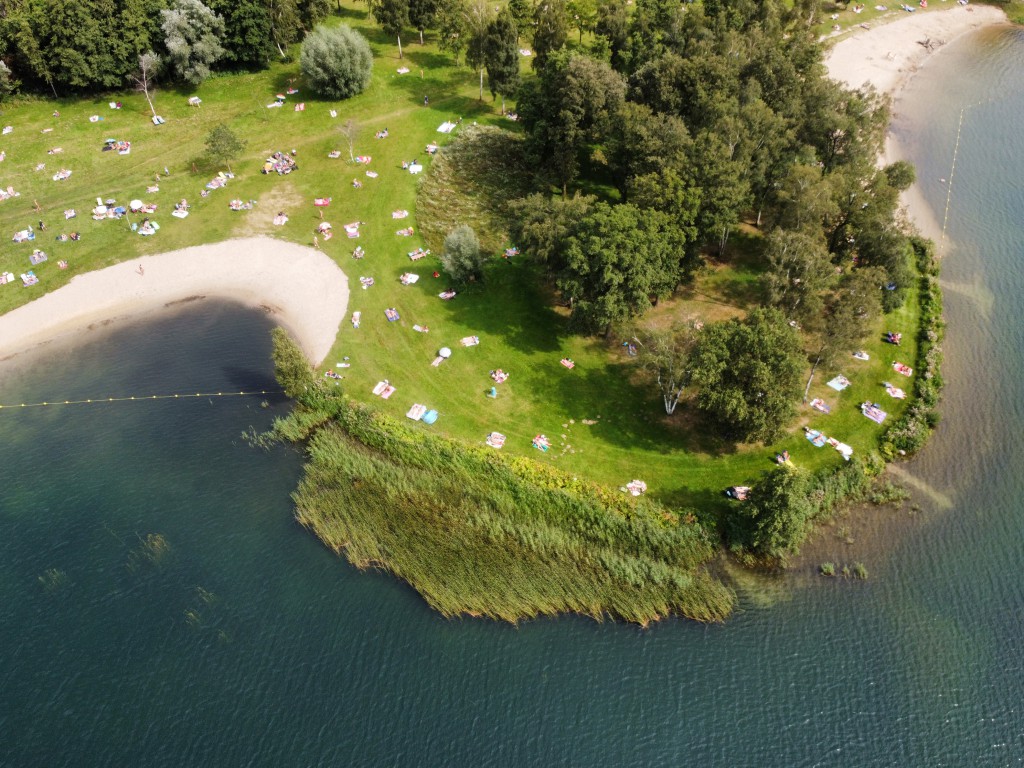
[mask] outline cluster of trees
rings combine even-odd
[[[187,0],[7,0],[0,11],[0,96],[19,85],[61,94],[120,88],[139,70],[139,57],[149,51],[166,62],[165,72],[187,83],[199,83],[213,68],[234,69],[264,68],[275,55],[284,55],[284,47],[298,39],[326,18],[332,8],[327,0]]]

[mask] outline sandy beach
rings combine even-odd
[[[901,91],[922,65],[955,38],[982,27],[1007,23],[1007,18],[1003,11],[991,6],[975,5],[961,6],[950,3],[949,7],[926,13],[902,13],[887,23],[874,22],[869,29],[858,28],[849,36],[839,41],[826,53],[825,64],[830,77],[854,89],[868,84],[897,103]],[[939,256],[951,245],[942,238],[942,226],[936,214],[924,199],[916,183],[903,193],[901,200],[907,214],[921,234],[939,243]],[[880,162],[887,164],[903,158],[904,154],[893,136],[889,133]]]
[[[830,77],[854,88],[869,84],[882,93],[896,97],[899,91],[929,56],[957,37],[978,28],[1008,22],[1004,12],[992,6],[978,5],[961,6],[949,2],[950,7],[928,12],[908,13],[902,12],[887,24],[876,20],[869,29],[855,28],[852,35],[836,43],[826,54],[825,63]]]
[[[227,299],[267,311],[296,337],[310,361],[318,365],[331,349],[346,311],[349,293],[347,277],[329,256],[317,250],[263,236],[221,242],[145,257],[74,277],[68,284],[0,317],[0,355],[5,359],[46,342],[78,334],[111,321],[132,318],[180,301],[207,298]]]

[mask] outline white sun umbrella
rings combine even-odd
[[[443,347],[438,352],[439,356],[443,358],[450,358],[452,353],[451,349],[447,347]]]
[[[129,202],[129,206],[130,210],[135,211],[141,210],[143,206],[143,202],[138,199],[134,199]]]
[[[93,209],[93,213],[97,215],[102,215],[106,214],[108,209],[107,206],[101,204],[97,206]]]

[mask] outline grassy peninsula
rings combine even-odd
[[[691,4],[681,10],[686,22],[609,2],[576,40],[564,18],[539,8],[519,60],[518,121],[501,114],[498,101],[479,98],[481,70],[466,67],[443,23],[400,51],[361,3],[341,2],[325,23],[349,25],[370,40],[375,68],[367,90],[342,102],[318,97],[303,79],[296,55],[253,72],[219,73],[197,86],[170,83],[154,96],[166,123],[153,126],[144,96],[122,92],[58,100],[21,96],[5,103],[4,183],[19,193],[0,203],[0,228],[13,233],[45,219],[34,244],[51,255],[36,267],[39,286],[0,286],[0,310],[6,311],[87,271],[137,256],[257,233],[310,246],[322,221],[332,221],[337,236],[314,241],[349,275],[359,326],[344,323],[322,368],[312,372],[280,334],[277,339],[278,374],[298,408],[273,433],[308,446],[306,473],[295,496],[298,520],[359,567],[381,567],[408,581],[440,612],[510,619],[569,611],[646,623],[671,613],[712,622],[727,616],[736,598],[711,572],[724,547],[753,562],[780,562],[839,501],[862,494],[885,459],[914,452],[937,421],[942,310],[931,255],[897,220],[897,197],[914,179],[907,164],[876,165],[889,113],[878,94],[847,92],[824,78],[815,26],[785,4]],[[450,272],[438,258],[448,232],[467,223],[477,232],[484,259],[471,280]],[[92,222],[87,215],[97,199],[157,201],[158,234],[142,239],[129,227],[141,217]],[[206,182],[227,168],[205,151],[206,138],[225,125],[243,141],[226,187],[200,196]],[[299,169],[283,177],[259,172],[275,150],[292,155]],[[0,266],[16,275],[26,269],[32,245],[6,248]],[[433,427],[402,418],[413,402],[440,412]],[[853,460],[804,438],[811,429],[852,450]],[[864,417],[860,405],[885,402],[883,425]],[[728,486],[753,486],[751,503],[727,500]],[[129,155],[100,151],[107,137],[133,144]],[[634,478],[646,481],[648,493],[636,499],[620,490]],[[168,215],[181,197],[193,205],[186,223]],[[388,401],[369,394],[384,379],[397,388]],[[678,345],[679,357],[652,354],[667,339]],[[894,387],[896,361],[917,372]],[[483,442],[491,431],[506,437],[500,453]],[[358,241],[342,236],[348,222],[362,222]],[[442,346],[455,350],[441,365],[430,366]],[[64,231],[82,233],[77,243],[51,239]],[[512,375],[491,392],[495,368]],[[413,263],[408,254],[419,247],[432,253]],[[537,435],[547,436],[549,451],[531,446]],[[74,171],[66,180],[51,180],[59,167]],[[414,176],[405,167],[414,159],[426,169]],[[240,211],[228,207],[231,198],[253,204]],[[290,217],[282,228],[271,223],[278,211]]]

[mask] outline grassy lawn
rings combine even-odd
[[[324,216],[339,234],[321,246],[349,276],[352,289],[349,311],[363,312],[359,330],[344,322],[325,368],[349,356],[352,366],[341,384],[350,395],[399,418],[414,401],[437,409],[442,416],[432,429],[479,445],[492,429],[508,435],[505,453],[522,454],[614,487],[642,477],[659,500],[711,510],[722,504],[722,488],[751,481],[771,467],[773,452],[788,447],[796,463],[813,469],[842,461],[836,451],[813,448],[802,436],[802,425],[812,425],[864,452],[874,448],[882,428],[860,415],[857,405],[868,399],[896,415],[902,406],[883,392],[882,380],[910,389],[910,382],[889,368],[897,350],[881,341],[884,329],[903,330],[905,342],[897,358],[913,365],[916,305],[912,302],[888,321],[865,347],[871,361],[850,360],[840,369],[853,383],[843,394],[824,387],[833,372],[817,372],[808,396],[822,396],[833,408],[828,417],[804,406],[786,441],[766,448],[733,445],[717,439],[686,402],[668,419],[654,387],[643,379],[617,339],[571,336],[542,273],[524,256],[506,260],[497,256],[506,244],[487,205],[496,190],[518,189],[522,171],[481,157],[462,184],[457,174],[434,179],[427,143],[449,144],[474,122],[516,131],[491,100],[477,101],[477,75],[409,36],[405,60],[367,19],[364,5],[343,2],[341,18],[368,36],[376,56],[373,81],[366,93],[342,103],[319,100],[305,90],[296,63],[276,65],[264,73],[215,77],[194,91],[160,90],[155,104],[168,123],[153,127],[144,98],[128,92],[87,100],[28,100],[4,106],[0,122],[15,129],[1,140],[0,185],[13,187],[21,196],[0,203],[0,237],[44,220],[48,228],[31,244],[7,244],[0,252],[0,269],[18,274],[27,270],[33,246],[47,250],[51,259],[35,268],[39,286],[0,285],[0,311],[6,311],[60,285],[77,274],[145,254],[260,233],[310,245],[320,217],[312,198],[332,197]],[[728,262],[708,264],[695,283],[651,313],[656,321],[679,316],[709,321],[739,315],[758,292],[757,232],[736,234]],[[434,256],[412,263],[406,253],[421,245],[437,253],[450,222],[471,222],[495,257],[483,281],[445,302],[436,296],[448,286]],[[248,142],[227,187],[199,197],[204,185],[218,170],[200,161],[206,133],[223,121]],[[97,197],[158,202],[159,234],[146,239],[131,233],[128,220],[95,222],[88,215]],[[259,174],[264,158],[274,150],[296,150],[299,171],[283,177]],[[352,165],[339,127],[350,118],[360,125],[355,154],[373,156],[369,166]],[[132,141],[130,156],[99,151],[106,137]],[[370,388],[385,377],[398,389],[389,401],[371,397]],[[486,396],[495,367],[512,374],[493,399]],[[300,89],[281,110],[265,107],[291,84]],[[194,206],[184,222],[169,216],[175,202],[184,197]],[[554,444],[546,455],[530,447],[532,437],[544,432]],[[257,200],[253,211],[230,212],[229,199]],[[435,131],[442,120],[464,120],[452,137]],[[429,364],[441,346],[453,348],[452,358],[436,368]],[[364,221],[359,240],[346,239],[342,224]],[[81,231],[81,242],[54,243],[57,232]],[[400,164],[415,159],[426,167],[422,176],[410,175]],[[291,222],[279,229],[269,223],[278,209],[288,212]],[[419,283],[404,287],[398,277],[407,270],[420,274]],[[460,338],[478,334],[480,346],[462,348]],[[74,171],[65,182],[50,179],[61,167]],[[387,323],[384,309],[397,308],[402,319]],[[358,277],[374,277],[375,286],[362,291]],[[406,220],[391,219],[396,208],[412,212]],[[166,168],[156,194],[145,191]],[[398,237],[395,231],[414,226],[415,237]],[[64,222],[63,210],[76,208],[78,218]],[[352,259],[355,245],[365,248],[365,259]],[[564,356],[576,361],[573,371],[558,363]],[[201,108],[187,106],[191,95],[202,98]],[[373,133],[386,127],[391,135],[378,141]],[[107,107],[112,99],[124,102],[121,111]],[[68,259],[69,270],[58,270],[57,259]],[[413,324],[429,326],[429,333],[414,332]],[[326,157],[337,148],[342,159]]]

